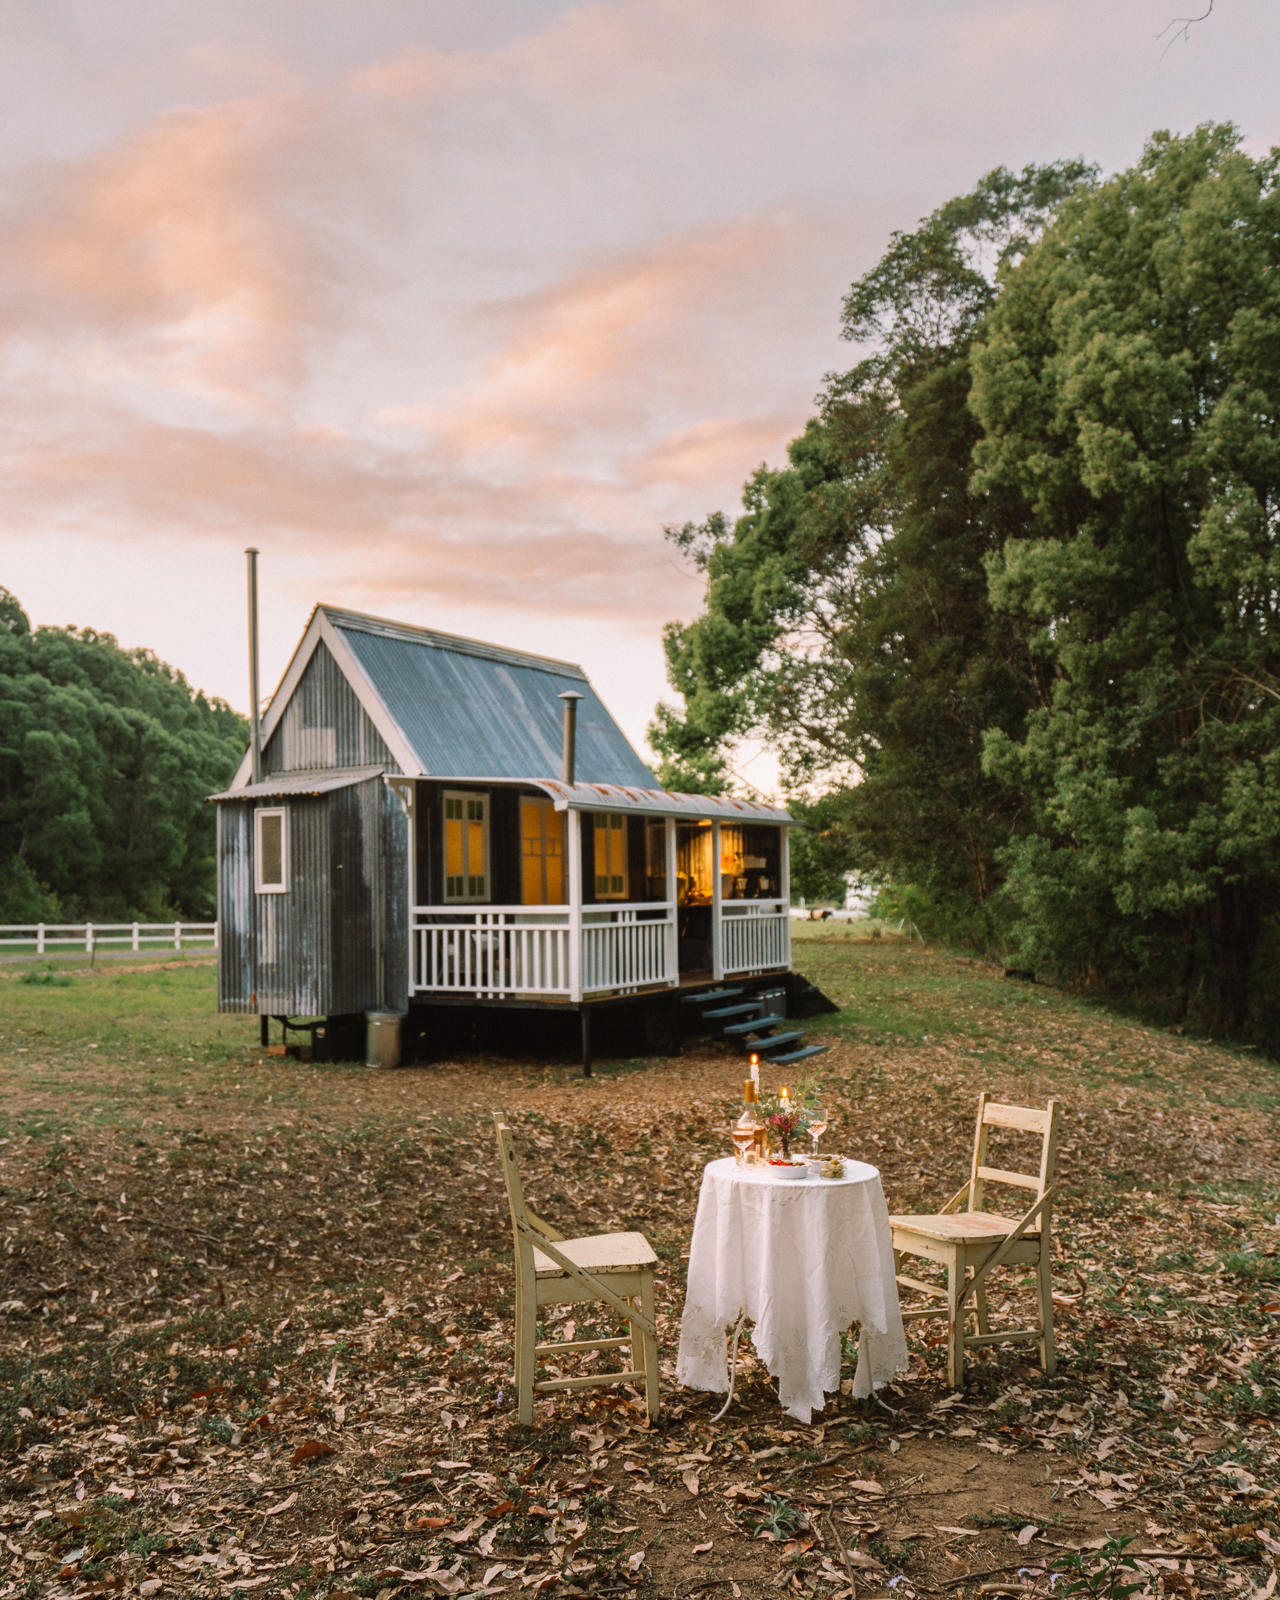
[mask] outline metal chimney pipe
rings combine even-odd
[[[580,692],[569,690],[558,696],[564,704],[563,734],[562,778],[565,785],[572,786],[575,781],[576,735],[576,718],[577,702],[584,698]]]
[[[252,547],[246,550],[248,573],[248,613],[251,721],[251,781],[256,784],[262,780],[259,667],[257,563],[259,551]]]

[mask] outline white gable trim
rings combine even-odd
[[[263,750],[277,728],[319,643],[323,640],[352,690],[404,773],[409,776],[423,776],[419,759],[342,639],[321,608],[317,606],[262,719],[260,734]],[[241,790],[251,782],[252,752],[247,750],[227,790]]]
[[[322,609],[318,609],[320,634],[347,681],[404,774],[411,777],[426,776],[419,758],[344,639]]]

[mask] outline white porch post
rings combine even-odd
[[[677,838],[675,818],[666,818],[665,823],[665,859],[667,894],[667,902],[670,919],[667,935],[667,977],[672,985],[678,987],[679,981],[678,928]]]
[[[582,1000],[582,906],[583,890],[581,840],[581,812],[571,808],[568,813],[569,899],[570,921],[569,954],[569,976],[570,998],[574,1003]]]
[[[780,891],[785,919],[784,950],[787,969],[791,970],[791,921],[790,910],[791,904],[789,850],[789,830],[785,825],[779,828],[780,836]]]
[[[721,835],[721,824],[718,819],[712,822],[712,944],[713,980],[719,983],[724,977],[722,910]]]

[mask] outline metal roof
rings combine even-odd
[[[615,811],[669,817],[804,826],[784,809],[764,802],[712,796],[683,794],[656,789],[605,784],[579,783],[568,786],[558,780],[530,780],[553,798],[557,810]]]
[[[556,774],[561,768],[563,708],[557,697],[566,688],[582,694],[577,713],[576,770],[588,782],[620,787],[653,785],[653,775],[636,754],[577,666],[327,607],[323,611],[418,760],[421,773],[437,778],[465,772],[471,780],[529,781],[530,774]]]
[[[351,786],[384,775],[384,769],[379,765],[354,768],[316,770],[285,773],[241,788],[236,788],[208,797],[212,800],[232,800],[239,801],[303,795],[318,795]]]

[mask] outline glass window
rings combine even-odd
[[[626,818],[616,814],[593,814],[594,840],[595,900],[626,900],[628,896],[628,871]]]
[[[526,905],[565,903],[565,813],[556,811],[550,800],[521,797],[522,902]]]
[[[255,886],[258,893],[285,893],[288,887],[288,813],[284,808],[258,809],[255,815]]]
[[[445,903],[480,902],[488,899],[488,871],[489,837],[488,796],[445,792],[444,800]]]

